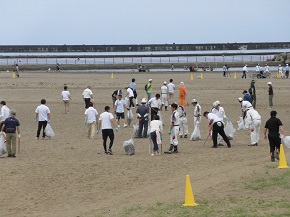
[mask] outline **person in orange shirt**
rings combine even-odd
[[[186,96],[186,87],[184,86],[184,82],[181,82],[179,88],[179,105],[181,106],[185,106]]]

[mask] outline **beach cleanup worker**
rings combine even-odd
[[[279,64],[278,71],[280,78],[284,78],[283,67],[282,68],[281,64]]]
[[[98,114],[97,110],[93,107],[93,102],[90,102],[90,106],[87,110],[86,108],[85,115],[84,125],[86,125],[88,129],[87,138],[92,139],[94,139],[95,138],[96,126],[98,123]]]
[[[255,84],[255,80],[252,80],[250,85],[249,92],[250,95],[252,99],[252,105],[255,110],[256,106],[256,91]]]
[[[248,72],[247,67],[247,65],[245,65],[242,70],[243,72],[242,78],[245,78],[246,80],[246,73]]]
[[[168,92],[168,97],[169,105],[170,107],[173,102],[174,104],[174,97],[175,85],[173,83],[173,79],[170,79],[169,82],[168,86],[167,84]]]
[[[198,122],[199,124],[201,120],[201,107],[199,103],[198,103],[196,99],[192,99],[192,101],[191,102],[194,108],[194,128]]]
[[[118,89],[119,90],[115,90],[112,95],[113,106],[114,108],[115,102],[117,100],[117,96],[120,95],[122,95],[122,90]]]
[[[160,94],[156,94],[155,97],[151,98],[148,102],[148,106],[149,105],[151,109],[150,108],[151,117],[151,121],[153,120],[155,115],[157,115],[159,110],[160,110],[162,104],[160,98]]]
[[[250,129],[251,141],[251,143],[247,146],[258,146],[258,144],[260,136],[261,121],[261,117],[257,111],[253,109],[247,109],[247,111],[245,121],[245,127],[246,129]]]
[[[138,101],[136,88],[136,84],[135,81],[136,81],[134,77],[131,81],[131,84],[130,82],[129,86],[133,91],[135,102],[137,107],[138,105],[139,107]]]
[[[187,138],[188,136],[188,124],[187,120],[186,113],[184,106],[180,106],[180,104],[178,108],[179,120],[179,137],[182,138]]]
[[[253,109],[253,107],[251,103],[247,101],[244,101],[243,98],[239,97],[238,100],[240,102],[242,111],[242,115],[240,115],[244,118],[243,119],[245,118],[247,109]]]
[[[98,128],[99,130],[102,129],[103,146],[105,154],[108,154],[113,155],[112,148],[114,140],[114,134],[113,127],[115,128],[116,132],[118,132],[118,128],[115,123],[113,114],[111,113],[110,112],[110,108],[109,106],[105,106],[105,111],[102,113],[101,114],[99,118]],[[107,151],[107,142],[108,136],[110,140],[109,148]],[[98,134],[99,132],[100,131],[95,132]]]
[[[2,129],[2,125],[3,125],[6,118],[10,117],[10,110],[6,104],[6,102],[5,101],[1,101],[0,104],[1,108],[0,119],[0,129]],[[3,132],[5,134],[5,128],[2,130]],[[6,136],[4,134],[4,137]]]
[[[161,120],[160,122],[160,117],[157,115],[155,115],[154,118],[154,120],[150,122],[150,137],[153,143],[153,152],[155,153],[151,155],[160,155],[159,149],[158,145],[162,143],[161,139],[163,128]]]
[[[267,139],[267,132],[268,134],[268,138],[269,142],[270,150],[271,161],[273,162],[275,161],[275,157],[278,161],[279,159],[279,157],[281,140],[280,136],[279,131],[281,132],[283,137],[286,135],[284,131],[283,125],[280,119],[276,117],[277,113],[276,111],[271,111],[270,114],[270,119],[268,120],[267,121],[265,125],[264,135],[264,139]],[[276,152],[276,156],[275,155],[275,150]]]
[[[36,123],[38,123],[38,127],[36,136],[36,140],[40,139],[39,138],[41,129],[43,128],[42,140],[43,139],[45,139],[45,130],[47,123],[50,123],[51,115],[49,107],[46,106],[46,101],[45,99],[41,99],[41,105],[38,106],[35,111],[36,115]]]
[[[62,98],[62,99],[64,103],[65,114],[69,113],[69,102],[71,99],[70,92],[66,89],[68,89],[67,86],[64,86],[64,89],[61,94]]]
[[[289,66],[290,65],[286,64],[285,71],[286,78],[288,79],[289,75]]]
[[[184,82],[181,82],[179,88],[179,105],[181,106],[185,106],[186,98],[186,87],[184,86]]]
[[[170,120],[171,122],[170,129],[168,133],[170,136],[170,146],[169,150],[164,152],[166,154],[178,153],[178,143],[179,125],[179,115],[177,110],[178,106],[177,104],[173,103],[171,106],[171,110],[172,112]]]
[[[145,89],[147,96],[148,100],[152,99],[151,98],[152,90],[152,81],[154,80],[150,79],[149,78],[147,85],[146,83]]]
[[[268,89],[269,103],[269,109],[272,109],[273,105],[273,98],[274,94],[273,93],[273,89],[272,82],[268,82],[267,85],[268,85]]]
[[[221,135],[223,139],[226,143],[229,149],[230,147],[231,149],[231,144],[229,140],[224,131],[224,126],[221,119],[216,115],[212,113],[205,111],[203,115],[207,118],[209,122],[208,127],[209,125],[209,131],[208,133],[210,136],[211,130],[212,132],[213,145],[212,148],[218,148],[217,137],[219,133]]]
[[[137,114],[137,118],[139,122],[138,138],[142,138],[142,131],[143,133],[143,138],[147,138],[148,125],[149,119],[148,120],[149,112],[149,108],[146,104],[147,102],[146,98],[143,98],[141,101],[141,105],[137,108],[136,112]],[[143,129],[144,127],[144,131]]]
[[[168,92],[167,83],[168,82],[164,81],[162,86],[161,87],[161,102],[162,104],[160,110],[161,108],[161,112],[164,105],[165,107],[165,111],[167,111],[168,103]]]
[[[127,93],[125,97],[128,97],[129,99],[129,108],[135,108],[135,106],[133,102],[134,95],[133,90],[129,87],[127,87],[125,88]]]
[[[16,147],[17,135],[18,133],[18,139],[20,143],[20,122],[15,118],[16,114],[16,111],[12,109],[8,112],[10,112],[10,117],[6,118],[1,129],[1,134],[3,131],[5,127],[6,131],[6,145],[8,156],[8,157],[12,157],[15,158],[16,156]],[[17,131],[17,134],[16,133]]]
[[[83,91],[82,95],[85,102],[85,107],[86,109],[89,108],[89,103],[94,101],[93,98],[93,92],[91,90],[91,86],[87,86],[87,88]]]
[[[115,103],[114,108],[114,112],[116,115],[117,122],[118,126],[119,129],[120,125],[120,119],[123,119],[124,127],[125,129],[128,125],[126,123],[125,115],[126,103],[124,99],[122,99],[122,95],[118,95],[118,98]]]

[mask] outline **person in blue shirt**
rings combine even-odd
[[[287,80],[289,76],[289,66],[290,65],[286,64],[285,73]]]
[[[243,92],[244,96],[243,101],[247,101],[251,103],[252,103],[252,98],[250,94],[249,94],[247,90],[244,90]]]

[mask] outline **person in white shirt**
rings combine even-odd
[[[243,73],[242,78],[245,78],[246,80],[246,73],[248,72],[247,65],[245,65],[242,70],[243,70]]]
[[[187,120],[186,113],[184,106],[179,105],[178,109],[179,117],[179,137],[182,138],[187,138],[188,136],[188,124]]]
[[[256,70],[255,68],[256,72],[260,73],[260,65],[258,63],[256,66]]]
[[[83,91],[82,95],[85,102],[85,107],[86,109],[89,108],[89,104],[92,100],[93,103],[93,92],[91,90],[91,86],[87,86],[87,88]]]
[[[243,98],[239,97],[238,100],[240,102],[242,110],[242,115],[243,119],[244,119],[246,115],[247,109],[254,109],[252,105],[249,101],[244,101]]]
[[[62,99],[64,103],[65,114],[69,113],[69,100],[71,100],[70,92],[67,90],[67,86],[64,86],[64,89],[61,94],[62,98]]]
[[[231,148],[231,144],[229,140],[224,131],[224,126],[222,122],[221,118],[220,118],[216,115],[212,113],[205,111],[203,115],[203,116],[207,118],[209,122],[208,127],[209,125],[209,130],[208,134],[209,136],[212,130],[212,134],[213,144],[212,148],[217,148],[218,146],[217,141],[217,137],[219,133],[227,144],[228,148]]]
[[[135,106],[133,102],[134,94],[133,90],[129,87],[127,87],[125,88],[127,93],[125,97],[128,97],[129,99],[129,108],[135,108]]]
[[[282,68],[281,64],[279,64],[278,71],[280,78],[284,78],[283,67]]]
[[[114,140],[114,135],[113,126],[115,129],[117,133],[118,131],[118,127],[116,127],[116,124],[114,120],[114,116],[110,112],[110,108],[109,106],[105,106],[105,111],[101,114],[99,118],[98,129],[102,129],[102,131],[103,145],[105,154],[108,154],[113,155],[112,148]],[[110,140],[110,143],[108,151],[107,149],[107,145],[106,145],[108,136]],[[97,133],[98,135],[98,130]]]
[[[201,120],[201,107],[199,103],[198,103],[196,99],[194,99],[192,100],[192,104],[194,107],[194,128],[198,122],[199,124]]]
[[[84,114],[85,114],[85,119],[84,124],[86,125],[88,129],[87,138],[92,139],[96,138],[95,137],[96,127],[98,118],[98,114],[97,110],[93,107],[93,102],[90,102],[90,107],[87,109],[86,110]]]
[[[169,82],[168,86],[167,84],[168,91],[168,95],[169,107],[174,101],[174,97],[175,85],[171,82],[173,82],[173,79],[170,79]]]
[[[247,146],[258,146],[258,144],[260,136],[261,121],[261,117],[257,111],[253,109],[247,109],[246,117],[245,122],[245,127],[246,129],[250,129],[251,133],[251,143]]]
[[[158,114],[158,110],[159,111],[162,104],[160,98],[160,94],[156,94],[155,97],[151,98],[148,102],[148,103],[151,108],[151,122],[154,118],[154,116]]]
[[[162,123],[158,115],[155,115],[154,118],[154,120],[150,122],[150,137],[152,141],[154,146],[153,148],[154,154],[151,155],[160,155],[159,149],[158,145],[161,144],[161,139],[163,128]]]
[[[264,68],[264,72],[270,72],[270,67],[266,64]]]
[[[165,107],[165,111],[167,111],[168,103],[168,90],[167,83],[165,80],[163,84],[161,87],[161,103],[162,101],[161,112],[163,107],[164,105]]]
[[[124,128],[128,126],[126,123],[125,114],[124,112],[126,107],[126,103],[125,100],[122,99],[122,95],[118,95],[118,99],[115,102],[114,110],[115,110],[116,117],[118,125],[119,128],[120,126],[120,119],[123,119],[124,124]]]
[[[10,110],[7,106],[5,101],[1,101],[0,105],[1,105],[0,124],[0,129],[2,129],[2,127],[6,118],[10,117]],[[5,127],[3,131],[5,134],[6,130]],[[5,135],[4,136],[5,138]]]
[[[38,123],[38,126],[36,138],[38,140],[39,138],[41,129],[43,128],[42,140],[43,139],[45,139],[45,130],[47,123],[50,123],[51,116],[49,107],[46,106],[46,100],[44,99],[41,100],[41,105],[38,106],[35,111],[36,115],[36,123]]]

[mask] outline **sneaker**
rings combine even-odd
[[[136,106],[141,106],[138,104],[136,104]]]
[[[172,151],[164,151],[165,154],[172,154]]]
[[[220,143],[220,144],[217,145],[219,146],[224,146],[224,145]]]
[[[128,125],[126,124],[124,124],[124,128],[128,127]]]
[[[188,134],[184,135],[184,139],[185,138],[189,137],[186,135]]]
[[[183,138],[182,134],[181,136],[180,134],[180,138]]]
[[[12,158],[16,158],[15,154],[12,154],[11,156]]]
[[[217,148],[217,146],[213,146],[210,148]]]
[[[271,158],[271,162],[275,162],[275,159],[273,158]]]
[[[108,152],[106,151],[103,152],[106,154],[108,154]]]
[[[108,154],[113,155],[112,150],[110,148],[108,151]]]
[[[34,138],[37,140],[39,140],[39,137]]]
[[[252,144],[247,145],[249,146],[258,146],[258,144],[256,143]]]
[[[10,154],[6,157],[12,157],[12,155]]]

